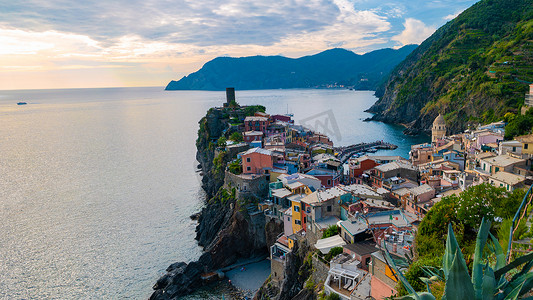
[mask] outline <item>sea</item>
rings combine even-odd
[[[226,92],[204,91],[166,91],[161,87],[113,88],[0,91],[0,299],[148,299],[153,285],[171,263],[194,260],[202,254],[194,238],[196,224],[188,216],[201,210],[205,200],[195,159],[198,122],[210,107],[223,105]],[[376,155],[401,155],[407,157],[411,145],[429,141],[427,136],[410,137],[402,134],[403,127],[376,122],[362,122],[371,114],[363,112],[377,100],[372,91],[355,91],[344,89],[293,89],[277,90],[236,91],[237,102],[243,105],[263,104],[271,114],[293,114],[294,121],[329,135],[337,146],[381,140],[398,145],[398,150],[380,151]],[[192,298],[219,298],[221,292],[205,291]],[[27,105],[16,105],[23,100]]]

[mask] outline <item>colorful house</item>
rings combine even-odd
[[[271,151],[265,149],[259,148],[252,148],[245,152],[241,155],[243,168],[243,174],[268,174],[273,167],[273,155]]]
[[[245,130],[246,132],[251,131],[260,131],[264,133],[268,132],[267,131],[267,127],[269,124],[269,120],[267,117],[255,116],[249,116],[244,119]]]
[[[248,131],[243,133],[243,138],[244,142],[249,143],[251,143],[255,141],[262,141],[263,133],[264,132],[258,131]]]

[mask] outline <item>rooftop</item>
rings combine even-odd
[[[304,184],[298,181],[297,181],[290,183],[286,184],[287,187],[292,190],[301,187],[305,186]]]
[[[415,196],[417,196],[430,192],[435,190],[430,186],[428,184],[424,184],[417,187],[412,188],[410,189],[411,193]]]
[[[522,143],[533,143],[533,134],[529,134],[531,135],[526,135],[515,137],[515,140],[517,140],[521,142]]]
[[[244,132],[243,135],[248,136],[254,136],[261,135],[262,137],[263,133],[264,132],[259,131],[246,131],[248,132]]]
[[[252,148],[243,153],[242,155],[246,155],[254,153],[258,153],[266,155],[272,155],[272,152],[269,150],[257,147],[256,148]]]
[[[370,254],[379,250],[373,242],[369,241],[363,241],[361,242],[357,242],[353,244],[348,244],[343,247],[355,253],[356,253],[361,256],[365,255]]]
[[[525,177],[523,176],[518,175],[503,171],[500,171],[489,177],[502,182],[503,182],[512,186],[524,181],[525,181]]]
[[[246,122],[251,121],[268,121],[268,118],[267,117],[253,116],[247,116],[244,121]]]
[[[411,170],[416,171],[415,167],[409,163],[402,161],[395,161],[382,165],[376,166],[375,169],[382,172],[386,172],[394,170],[404,168],[402,169],[407,169]]]
[[[307,195],[303,194],[294,194],[296,195],[292,195],[287,198],[289,200],[293,202],[300,202],[302,198],[303,198]]]
[[[319,220],[318,219],[315,223],[317,226],[319,230],[324,230],[333,225],[337,225],[337,224],[340,220],[338,217],[334,216],[329,216],[329,217]]]
[[[499,156],[481,159],[484,161],[488,163],[493,165],[502,167],[509,166],[511,165],[520,163],[525,161],[524,159],[520,159],[506,155],[499,155]]]
[[[282,189],[275,189],[271,191],[273,197],[283,198],[288,196],[292,194],[293,193],[289,190],[285,188],[280,188]]]
[[[354,184],[350,185],[346,185],[348,186],[343,185],[339,185],[338,188],[350,193],[361,196],[361,195],[378,197],[381,196],[369,187],[369,186],[361,184]]]
[[[410,190],[407,188],[399,188],[401,189],[394,190],[393,193],[401,197],[406,195],[410,193]]]
[[[368,229],[368,227],[365,221],[361,219],[357,218],[355,221],[348,220],[340,222],[340,225],[347,231],[352,235],[355,235],[364,232]]]

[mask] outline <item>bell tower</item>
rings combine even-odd
[[[442,139],[446,134],[446,125],[444,119],[441,114],[439,114],[434,121],[432,127],[432,143],[435,143],[438,139]]]

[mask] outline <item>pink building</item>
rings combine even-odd
[[[243,173],[246,174],[268,174],[273,167],[273,155],[271,151],[266,149],[258,148],[252,148],[247,151],[241,155],[242,159]]]
[[[491,143],[495,143],[498,144],[499,142],[504,140],[504,139],[503,135],[489,131],[485,132],[483,132],[476,136],[476,149],[481,149],[481,146],[487,144]]]
[[[245,130],[246,132],[251,131],[260,131],[264,133],[266,133],[267,129],[267,127],[269,124],[269,120],[267,117],[255,116],[249,116],[244,119]]]

